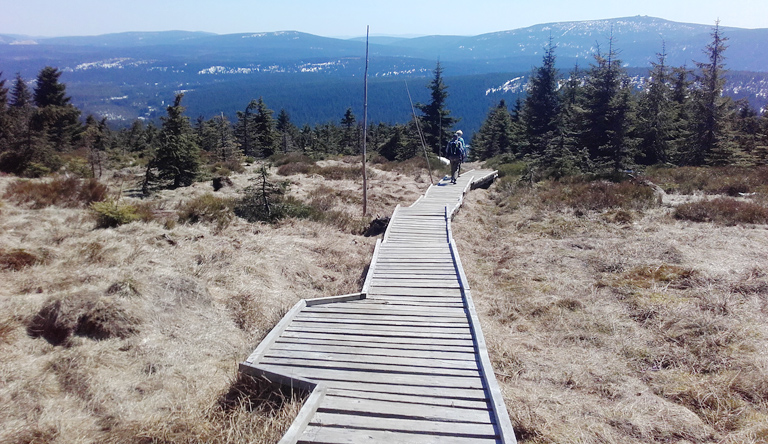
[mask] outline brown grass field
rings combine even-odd
[[[290,218],[272,225],[223,216],[226,204],[256,176],[257,165],[231,177],[232,184],[214,193],[210,181],[186,188],[162,191],[143,201],[132,197],[138,170],[111,171],[103,180],[112,198],[141,208],[139,220],[112,228],[97,228],[93,212],[84,205],[55,203],[44,207],[6,193],[19,179],[0,176],[0,310],[0,443],[276,443],[302,404],[301,400],[261,383],[237,378],[236,367],[297,299],[359,292],[376,239],[355,234],[368,220],[361,218],[360,185],[351,179],[352,160],[337,159],[298,168],[286,168],[272,179],[289,179],[291,195],[332,216],[320,221]],[[723,212],[749,213],[751,222],[707,218],[715,210],[697,209],[698,223],[677,211],[675,206],[711,200],[691,192],[666,195],[661,203],[640,188],[521,187],[504,178],[488,190],[474,190],[452,224],[493,362],[520,443],[751,443],[768,442],[768,227],[760,218],[766,201],[763,187],[752,197],[739,200],[755,207],[728,206]],[[425,171],[410,163],[372,166],[369,206],[372,215],[389,216],[397,204],[410,205],[430,184]],[[221,205],[219,214],[209,214],[199,208],[206,202]]]

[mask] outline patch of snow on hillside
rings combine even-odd
[[[123,69],[127,67],[136,67],[150,62],[146,61],[135,61],[129,58],[118,58],[114,59],[111,59],[92,62],[81,63],[73,68],[65,68],[64,70],[69,72],[76,71],[82,71],[94,69]]]
[[[490,88],[486,90],[486,96],[500,92],[505,93],[513,93],[525,91],[527,87],[527,82],[524,76],[520,76],[510,80],[506,82],[502,85],[498,87],[494,88]]]
[[[306,63],[299,66],[299,71],[303,73],[312,72],[319,72],[324,71],[339,65],[343,65],[341,61],[335,61],[319,63]]]
[[[253,68],[230,67],[220,66],[211,66],[211,67],[198,71],[198,75],[208,75],[231,74],[251,74],[255,72],[259,72],[259,67]]]

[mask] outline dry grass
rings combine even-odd
[[[158,193],[148,200],[138,201],[124,184],[134,182],[140,171],[111,172],[105,181],[113,192],[125,191],[121,201],[153,216],[108,229],[95,229],[94,217],[83,207],[46,206],[38,209],[7,197],[0,204],[0,242],[5,260],[0,275],[0,433],[2,443],[275,443],[301,406],[300,394],[280,393],[260,382],[239,378],[234,369],[297,299],[358,292],[376,240],[352,234],[371,219],[361,215],[361,184],[337,172],[355,167],[348,159],[312,162],[330,174],[290,173],[290,197],[328,216],[314,220],[291,217],[274,224],[250,223],[229,216],[227,205],[258,177],[258,164],[228,178],[232,182],[212,195],[210,182]],[[531,191],[504,179],[490,189],[472,191],[453,226],[500,384],[518,436],[523,443],[755,443],[768,441],[768,326],[767,230],[765,225],[697,223],[675,218],[669,195],[661,206],[655,197],[634,186],[563,184],[559,191],[544,187]],[[411,204],[430,185],[426,170],[417,161],[372,166],[368,204],[371,215],[389,216],[397,204]],[[0,176],[0,195],[16,180]],[[590,197],[587,204],[576,199],[579,193]]]
[[[625,206],[629,220],[615,218],[616,209],[599,206],[575,208],[556,187],[533,190],[515,187],[510,181],[497,183],[490,191],[473,190],[453,226],[500,384],[520,443],[756,443],[768,440],[768,359],[763,352],[768,345],[768,271],[765,253],[768,249],[768,228],[764,225],[730,226],[675,220],[672,207],[655,205]]]
[[[238,218],[222,220],[228,199],[236,199],[258,174],[258,165],[251,165],[242,173],[229,176],[232,184],[211,195],[211,182],[174,190],[163,190],[145,201],[130,197],[137,193],[125,184],[138,183],[141,170],[110,171],[104,181],[115,195],[122,189],[121,203],[144,209],[153,216],[107,229],[97,229],[93,216],[86,207],[47,206],[40,208],[5,196],[0,213],[0,243],[3,247],[0,292],[0,442],[5,443],[276,443],[302,404],[290,394],[265,398],[266,388],[251,388],[236,376],[236,367],[256,346],[262,337],[298,299],[359,292],[376,239],[351,234],[351,226],[363,224],[359,181],[290,175],[292,197],[313,204],[335,217],[320,221],[288,218],[276,224],[248,223]],[[397,204],[413,202],[429,185],[423,173],[376,170],[370,183],[369,212],[389,216]],[[16,180],[0,176],[0,196],[4,194]],[[344,160],[328,161],[322,167],[348,168]]]

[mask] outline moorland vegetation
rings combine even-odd
[[[358,292],[376,240],[363,235],[375,215],[388,216],[397,204],[409,204],[425,191],[435,173],[437,146],[455,123],[443,102],[448,93],[439,64],[431,83],[432,103],[418,105],[433,170],[427,170],[417,126],[376,124],[369,128],[370,215],[362,215],[359,148],[363,131],[350,109],[335,123],[295,129],[284,110],[275,118],[262,99],[253,100],[233,125],[222,116],[190,122],[178,93],[162,121],[113,131],[105,120],[81,119],[54,67],[41,70],[32,93],[19,75],[10,90],[0,83],[0,338],[0,404],[0,443],[276,442],[302,403],[295,395],[237,375],[236,366],[297,299]],[[518,438],[528,443],[599,442],[764,442],[768,437],[768,366],[764,355],[768,309],[768,235],[768,127],[764,116],[721,95],[724,39],[715,27],[708,60],[694,72],[667,69],[662,55],[646,90],[631,94],[614,49],[597,55],[591,69],[560,79],[551,45],[531,78],[528,96],[510,111],[501,102],[472,141],[471,159],[499,170],[501,179],[488,190],[473,191],[453,225],[493,361]]]

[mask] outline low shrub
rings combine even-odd
[[[4,197],[15,202],[29,204],[37,210],[48,206],[77,207],[105,200],[108,188],[93,178],[84,180],[73,177],[66,178],[58,177],[45,182],[26,180],[19,180],[10,184],[5,192]]]
[[[768,207],[752,202],[742,201],[731,198],[717,198],[710,200],[704,200],[683,204],[676,207],[674,215],[677,219],[693,221],[694,222],[711,222],[724,225],[749,224],[764,224],[768,223]]]
[[[270,157],[270,161],[274,166],[278,167],[294,163],[314,164],[314,161],[308,156],[302,153],[296,152],[290,152],[288,153],[282,153],[276,154]]]
[[[228,176],[233,173],[243,173],[245,169],[242,164],[239,160],[231,160],[224,162],[217,162],[209,166],[209,171],[212,175],[217,176]]]
[[[233,209],[234,203],[232,199],[217,197],[210,193],[207,193],[182,204],[178,212],[178,221],[182,223],[198,223],[202,222],[214,224],[217,230],[220,231],[229,226],[234,216]]]
[[[0,250],[0,270],[5,270],[18,271],[24,268],[35,265],[41,262],[40,258],[22,249],[14,249],[16,250],[6,251]]]
[[[111,228],[142,219],[142,217],[137,207],[129,204],[124,204],[111,200],[94,202],[90,208],[96,219],[96,224],[97,228]]]
[[[426,173],[427,164],[423,154],[400,161],[391,161],[382,163],[377,166],[380,170],[395,172],[410,176],[414,176],[419,174]],[[429,155],[429,165],[433,173],[439,176],[443,176],[450,173],[450,167],[440,162],[435,155]]]
[[[299,174],[303,174],[308,175],[313,174],[314,170],[317,168],[316,165],[304,162],[299,161],[297,162],[288,163],[278,166],[277,173],[282,176],[287,176]]]

